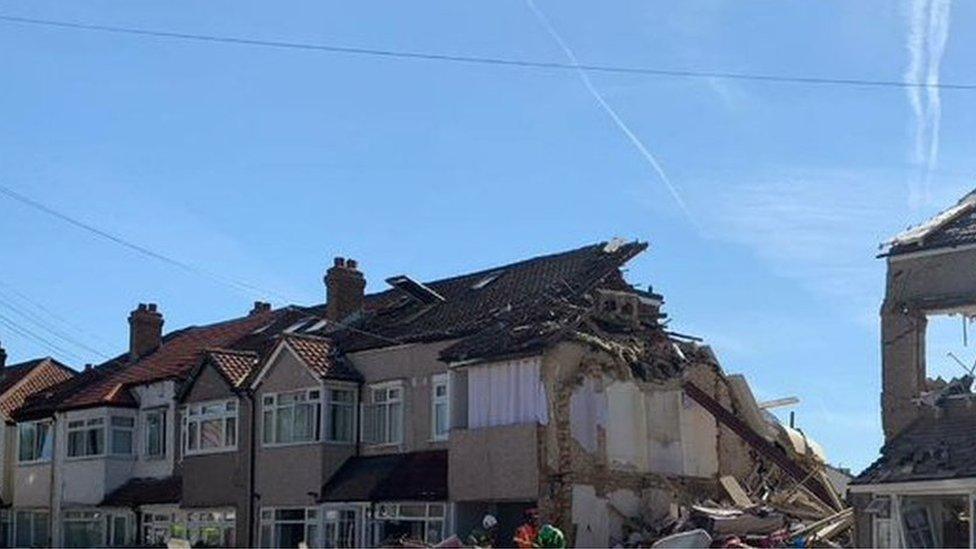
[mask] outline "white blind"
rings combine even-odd
[[[545,388],[540,376],[540,359],[527,359],[472,367],[468,371],[468,428],[475,428],[538,422],[542,424],[548,424],[548,409]]]

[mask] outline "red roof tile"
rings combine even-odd
[[[255,352],[230,350],[224,349],[215,349],[207,351],[207,356],[209,360],[218,370],[231,384],[235,388],[242,386],[244,382],[258,363],[258,356]]]
[[[331,340],[321,337],[309,335],[285,334],[282,339],[314,373],[323,378],[336,378],[358,380],[362,376],[343,358],[336,356],[334,345]]]
[[[189,328],[167,336],[159,349],[136,363],[126,366],[113,375],[81,388],[62,403],[58,409],[66,409],[105,405],[133,405],[134,400],[127,390],[131,386],[171,379],[184,379],[198,365],[207,349],[233,346],[235,342],[272,323],[278,314],[270,311],[207,326]]]
[[[0,413],[9,417],[14,410],[21,406],[28,397],[52,386],[74,377],[75,373],[65,366],[52,359],[48,358],[28,363],[29,367],[10,366],[4,369],[2,381],[2,392],[0,392]]]

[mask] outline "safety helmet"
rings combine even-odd
[[[497,526],[498,523],[497,518],[490,514],[486,514],[483,519],[482,525],[484,529],[489,530]]]

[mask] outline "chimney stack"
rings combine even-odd
[[[0,344],[0,368],[1,368],[5,367],[7,358],[7,354],[5,349]]]
[[[271,304],[267,302],[259,301],[255,301],[253,307],[248,316],[252,316],[263,313],[271,311]]]
[[[136,309],[132,311],[128,319],[130,327],[130,360],[135,361],[157,349],[162,343],[162,327],[164,322],[162,314],[157,311],[157,305],[153,303],[140,303]]]
[[[350,315],[361,310],[363,305],[366,281],[363,275],[358,269],[358,262],[353,259],[347,259],[340,257],[335,257],[333,266],[328,270],[324,279],[327,292],[326,318],[337,322],[341,321]]]

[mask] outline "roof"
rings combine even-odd
[[[888,249],[885,255],[893,256],[921,251],[956,247],[965,245],[976,244],[976,191],[972,191],[954,205],[921,224],[904,231],[887,242]]]
[[[206,354],[208,362],[213,365],[216,369],[228,382],[232,387],[237,388],[241,387],[254,368],[258,363],[258,354],[252,351],[241,351],[225,349],[216,349],[212,350],[208,350]]]
[[[11,417],[13,411],[20,407],[28,397],[74,377],[77,373],[53,358],[46,358],[5,367],[0,371],[0,413],[7,417]]]
[[[160,504],[172,504],[181,502],[182,488],[182,478],[178,476],[171,476],[160,479],[154,478],[131,478],[121,486],[107,495],[99,505],[103,507],[136,507],[141,505]]]
[[[442,501],[448,499],[448,455],[446,450],[438,450],[376,456],[357,456],[349,458],[335,474],[326,482],[321,491],[320,502],[395,501]]]
[[[362,376],[347,360],[337,355],[334,343],[330,339],[310,335],[284,334],[281,338],[315,374],[322,378],[357,380],[361,380]]]
[[[976,408],[965,402],[954,400],[943,404],[938,408],[925,408],[922,415],[881,449],[881,457],[851,481],[852,485],[873,484],[976,477],[976,439],[973,435],[973,426],[976,422]]]
[[[161,346],[150,354],[132,363],[127,362],[127,355],[123,355],[85,372],[72,383],[46,392],[39,398],[29,400],[23,409],[17,411],[17,415],[24,417],[48,415],[54,411],[100,406],[137,406],[136,402],[129,390],[133,386],[170,379],[183,380],[199,365],[208,349],[234,347],[238,344],[248,347],[259,347],[261,342],[269,337],[262,332],[286,314],[288,310],[265,311],[239,318],[204,326],[186,328],[166,335]]]
[[[648,244],[634,241],[629,243],[603,242],[560,253],[542,256],[499,267],[426,283],[427,287],[445,299],[426,304],[397,289],[367,296],[364,315],[350,329],[333,335],[343,350],[348,352],[400,343],[444,340],[469,336],[495,324],[498,316],[523,312],[528,309],[537,309],[542,302],[550,297],[583,293],[615,272],[625,263],[645,249]]]

